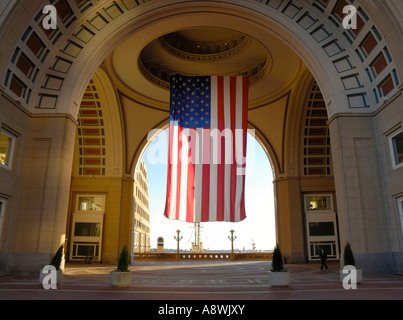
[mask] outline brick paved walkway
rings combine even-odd
[[[291,272],[291,285],[287,287],[270,287],[268,283],[268,270],[270,266],[270,261],[229,262],[193,261],[165,262],[139,261],[129,268],[132,270],[132,283],[131,287],[121,288],[111,287],[109,283],[109,272],[113,270],[116,266],[104,265],[94,265],[72,264],[67,265],[62,281],[56,290],[45,290],[40,283],[37,276],[12,276],[0,277],[0,300],[63,300],[67,299],[80,300],[158,300],[159,302],[173,300],[230,300],[234,303],[249,300],[278,300],[283,299],[306,300],[403,300],[403,276],[389,275],[364,275],[363,283],[355,290],[345,290],[340,282],[338,264],[331,264],[329,270],[319,271],[319,264],[286,265]]]

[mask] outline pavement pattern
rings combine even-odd
[[[109,282],[109,272],[115,269],[115,266],[99,264],[95,265],[77,264],[66,264],[62,282],[54,289],[45,290],[39,280],[39,275],[15,276],[8,276],[0,277],[0,300],[143,300],[156,300],[158,305],[165,306],[170,301],[231,301],[234,305],[246,301],[269,300],[403,300],[403,276],[395,275],[368,275],[364,274],[362,283],[355,289],[345,290],[340,280],[338,263],[329,263],[329,270],[320,271],[319,264],[284,265],[291,273],[291,284],[287,287],[270,287],[268,280],[268,271],[271,265],[270,261],[186,261],[172,262],[138,261],[129,268],[132,272],[132,286],[122,288],[112,287]]]

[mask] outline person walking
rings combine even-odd
[[[327,259],[327,255],[323,248],[322,247],[320,254],[320,258],[322,263],[320,268],[322,271],[324,266],[325,267],[327,271],[328,267],[326,264]]]

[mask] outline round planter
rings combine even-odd
[[[358,284],[362,283],[363,279],[362,274],[362,269],[356,269],[357,275],[357,284]],[[343,273],[343,269],[340,269],[340,279],[342,283],[344,278],[347,274],[348,273]]]
[[[290,271],[278,272],[269,271],[269,284],[274,287],[285,286],[289,286],[290,282]]]
[[[114,271],[110,272],[110,283],[112,286],[119,287],[126,287],[131,285],[131,272],[129,271],[127,272]]]

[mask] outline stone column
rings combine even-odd
[[[349,241],[355,256],[357,265],[363,267],[363,272],[375,273],[380,272],[391,272],[391,268],[385,268],[389,263],[388,249],[389,233],[386,218],[388,214],[384,186],[384,179],[382,175],[379,152],[377,145],[377,139],[372,116],[366,115],[343,115],[330,118],[329,126],[331,137],[338,215],[341,251],[343,251],[345,244]]]
[[[298,178],[280,178],[274,180],[274,184],[276,207],[276,215],[277,241],[280,247],[282,254],[286,261],[286,263],[304,263],[306,259],[305,256],[304,226],[303,219],[303,210],[301,200],[301,193]]]
[[[56,251],[59,246],[65,242],[65,237],[70,185],[76,127],[76,123],[69,115],[35,115],[30,122],[30,129],[26,139],[25,148],[22,159],[20,181],[21,181],[17,207],[14,226],[15,226],[14,235],[10,245],[11,251],[11,258],[8,262],[11,266],[10,270],[17,272],[38,272],[40,268],[49,263],[51,257]]]

